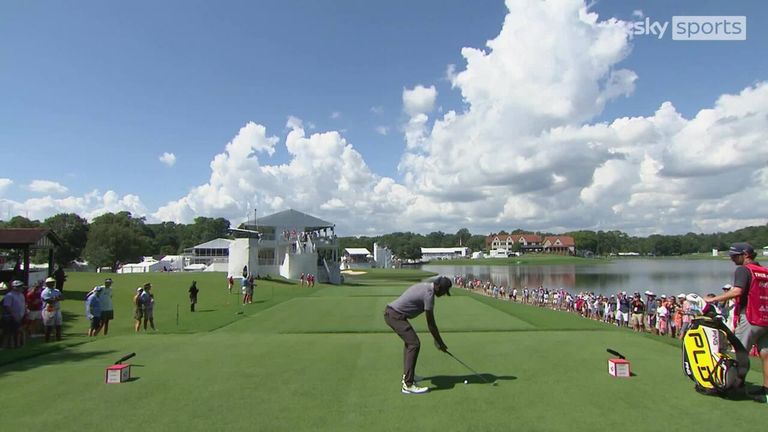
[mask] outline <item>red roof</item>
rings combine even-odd
[[[535,234],[518,234],[514,236],[518,239],[522,238],[524,239],[526,244],[535,243],[541,243],[541,238],[539,235]]]
[[[544,245],[551,247],[575,247],[575,242],[573,238],[569,236],[547,236],[544,240]],[[558,246],[557,242],[559,240],[560,244]]]

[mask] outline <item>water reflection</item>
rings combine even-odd
[[[675,295],[681,293],[696,293],[702,296],[710,292],[719,293],[723,284],[732,282],[734,266],[729,260],[686,260],[622,259],[607,264],[589,265],[534,265],[486,266],[423,265],[421,269],[450,276],[462,275],[471,279],[490,280],[499,285],[521,289],[527,287],[563,288],[571,292],[589,291],[601,294],[611,294],[622,291],[630,293],[649,290],[659,294]]]

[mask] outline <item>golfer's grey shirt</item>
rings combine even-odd
[[[397,311],[403,313],[408,319],[416,317],[426,310],[433,310],[435,297],[433,283],[431,282],[422,282],[411,286],[397,299],[387,305]]]

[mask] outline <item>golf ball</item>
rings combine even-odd
[[[464,384],[468,384],[468,380],[464,380]]]

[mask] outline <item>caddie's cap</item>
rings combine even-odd
[[[436,279],[435,279],[434,283],[438,286],[449,296],[451,295],[449,290],[452,286],[452,282],[451,282],[450,278],[444,276],[440,276]]]
[[[734,256],[741,255],[745,254],[749,256],[755,256],[754,248],[749,243],[743,242],[735,243],[731,245],[728,252],[730,256]]]
[[[47,277],[45,280],[46,285],[48,283],[56,283],[56,280],[52,277]]]

